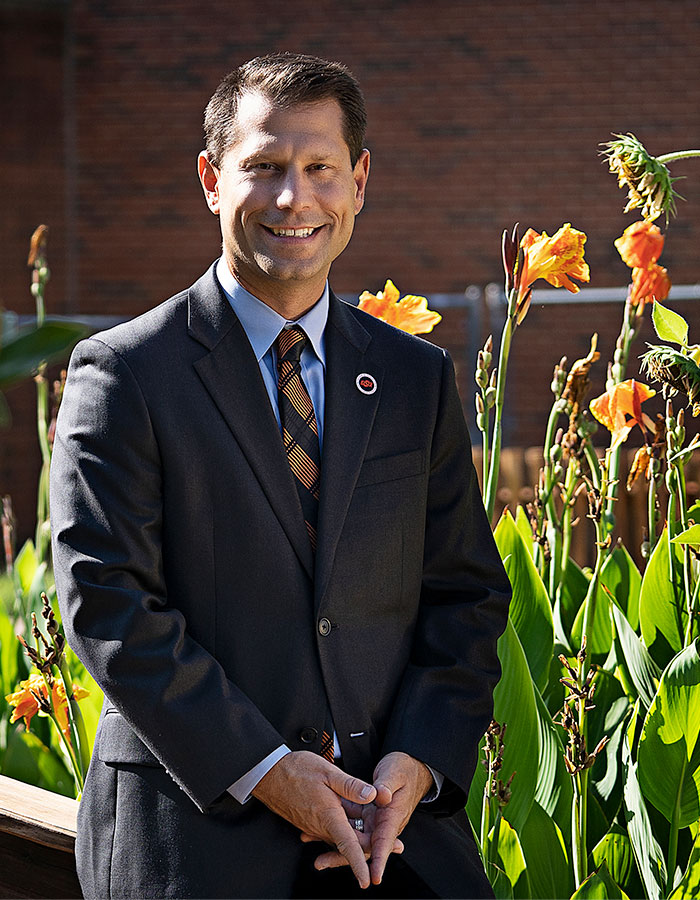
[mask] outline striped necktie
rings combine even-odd
[[[297,488],[312,548],[315,552],[320,478],[320,449],[317,424],[312,403],[301,376],[300,357],[308,339],[299,325],[280,331],[276,340],[278,377],[278,400],[284,445]]]

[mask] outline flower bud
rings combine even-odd
[[[483,368],[478,365],[475,372],[475,380],[478,386],[483,390],[488,384],[488,372]]]
[[[484,398],[487,408],[490,408],[494,406],[496,399],[496,390],[494,386],[489,386],[484,394]]]
[[[483,400],[481,394],[475,394],[475,402],[476,406],[477,414],[482,414],[485,412],[485,408]]]

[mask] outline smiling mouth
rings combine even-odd
[[[278,237],[288,237],[305,238],[310,236],[323,226],[298,228],[291,228],[264,226],[269,232]]]

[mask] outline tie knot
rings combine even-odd
[[[279,334],[276,340],[278,355],[278,362],[287,361],[298,363],[302,352],[308,339],[301,327],[294,326],[288,329],[283,329]]]

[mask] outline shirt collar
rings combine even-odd
[[[222,255],[216,266],[216,274],[222,288],[242,325],[256,356],[258,363],[264,357],[285,325],[296,324],[303,328],[317,356],[325,368],[325,346],[324,333],[327,321],[329,308],[329,287],[327,281],[322,295],[310,310],[294,322],[287,320],[242,287],[231,272]]]

